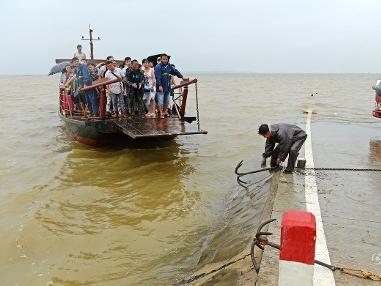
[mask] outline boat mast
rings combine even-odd
[[[89,38],[87,39],[84,38],[84,36],[82,36],[82,40],[86,40],[89,41],[90,45],[90,56],[92,61],[94,59],[93,46],[93,40],[101,40],[100,37],[97,37],[97,39],[93,39],[92,32],[93,34],[93,31],[90,26],[89,24]]]

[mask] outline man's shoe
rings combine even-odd
[[[294,172],[292,170],[286,169],[282,172],[284,173],[287,174],[291,174]]]

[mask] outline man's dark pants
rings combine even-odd
[[[88,106],[92,115],[95,116],[99,116],[98,109],[98,101],[97,94],[95,90],[96,89],[92,89],[87,92],[86,93],[86,98]]]
[[[299,152],[305,141],[307,137],[307,134],[306,136],[301,138],[294,142],[292,144],[288,153],[288,161],[287,165],[286,170],[290,171],[294,170],[297,158],[298,158]],[[273,167],[277,166],[276,161],[278,158],[280,150],[279,148],[279,144],[278,144],[273,151],[273,153],[271,157],[271,167]]]

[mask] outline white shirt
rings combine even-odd
[[[123,78],[123,74],[121,69],[119,68],[115,68],[114,71],[107,70],[106,75],[105,73],[105,78],[109,79],[107,80],[112,80],[118,78]],[[121,82],[117,82],[110,85],[111,92],[114,94],[118,94],[122,93],[122,84]]]
[[[81,52],[83,53],[78,53],[78,51],[76,51],[74,55],[74,57],[76,57],[81,61],[86,59],[86,57],[85,53]]]
[[[123,75],[125,78],[126,74],[127,69],[129,69],[129,67],[128,66],[124,66],[122,69]]]
[[[105,74],[107,67],[106,69],[106,65],[102,65],[98,70],[98,76],[101,77]]]
[[[145,84],[149,86],[149,87],[153,87],[154,86],[155,78],[154,70],[153,68],[149,68],[147,71],[144,67],[142,70],[143,70],[145,79]]]

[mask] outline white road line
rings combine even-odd
[[[320,207],[318,199],[317,187],[315,173],[312,169],[305,177],[305,188],[306,210],[314,214],[316,218],[317,235],[316,242],[315,259],[327,263],[331,264],[327,244],[322,221]],[[335,282],[333,274],[331,270],[315,264],[314,281],[314,286],[334,286]],[[312,114],[310,110],[307,115],[306,128],[307,137],[305,145],[305,151],[306,167],[313,169],[314,165],[312,147],[311,128],[310,126]]]

